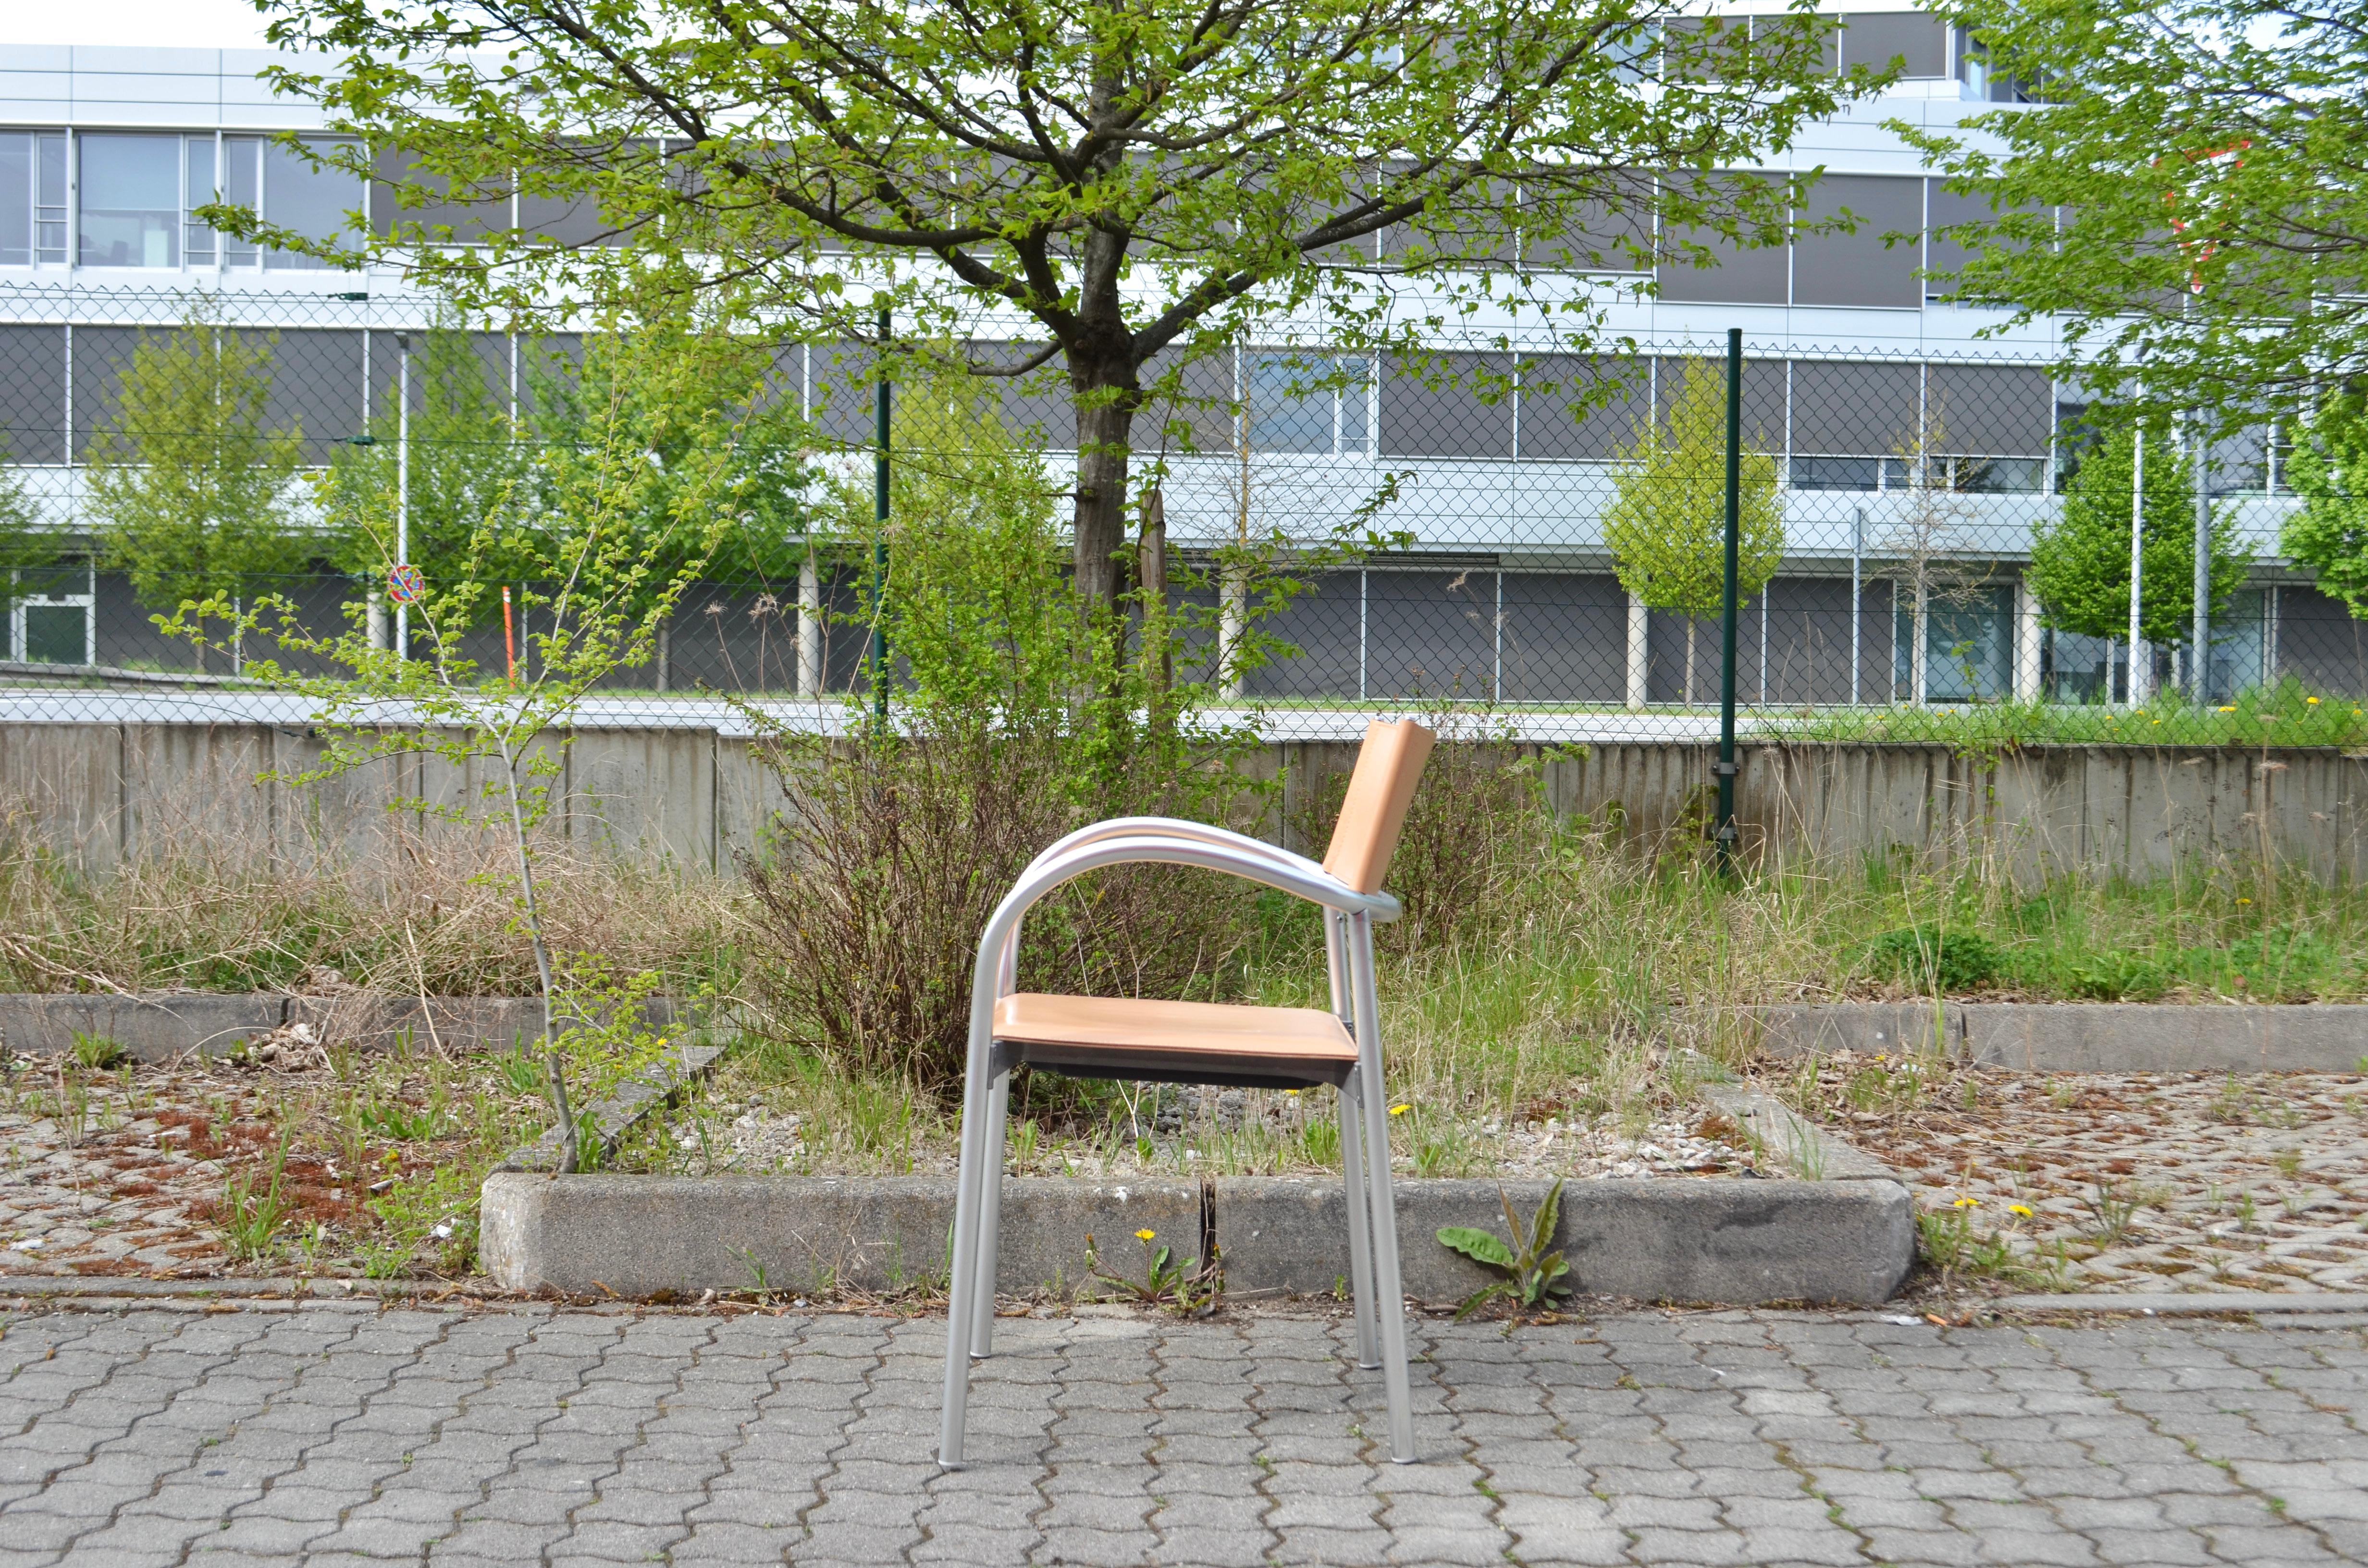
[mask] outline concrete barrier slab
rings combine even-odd
[[[823,1290],[834,1283],[874,1290],[942,1275],[952,1220],[953,1183],[945,1178],[550,1176],[503,1173],[488,1178],[483,1193],[481,1251],[486,1269],[506,1288],[633,1296],[757,1289]],[[1588,1180],[1565,1186],[1558,1237],[1582,1290],[1645,1299],[1746,1304],[1793,1300],[1871,1305],[1890,1297],[1914,1259],[1914,1222],[1907,1191],[1894,1181],[1817,1182],[1708,1179]],[[1110,1271],[1141,1278],[1144,1257],[1133,1233],[1147,1228],[1181,1257],[1200,1251],[1201,1191],[1186,1184],[1092,1182],[1054,1178],[1007,1181],[997,1285],[1007,1293],[1072,1292],[1086,1280],[1084,1236],[1093,1233]],[[1321,1296],[1344,1286],[1349,1268],[1343,1193],[1338,1180],[1226,1178],[1212,1183],[1212,1221],[1232,1291]],[[1396,1187],[1403,1280],[1407,1295],[1436,1305],[1458,1301],[1497,1277],[1439,1243],[1435,1232],[1447,1224],[1504,1229],[1495,1182],[1412,1179]],[[1551,1184],[1522,1180],[1505,1188],[1526,1221]]]
[[[953,1182],[944,1177],[674,1177],[495,1173],[482,1193],[480,1250],[485,1269],[505,1288],[636,1297],[758,1289],[823,1291],[837,1286],[880,1291],[944,1277],[953,1216]],[[997,1286],[1009,1293],[1072,1293],[1087,1277],[1084,1238],[1091,1233],[1111,1271],[1141,1278],[1143,1256],[1133,1232],[1149,1228],[1181,1258],[1201,1252],[1202,1203],[1197,1184],[1010,1179],[1005,1188]]]
[[[1866,1055],[1936,1051],[1988,1066],[2035,1072],[2169,1072],[2358,1071],[2368,1053],[2368,1004],[2234,1005],[1944,1001],[1770,1006],[1745,1008],[1765,1049],[1786,1055],[1849,1050]]]
[[[0,994],[0,1043],[12,1050],[38,1055],[70,1051],[75,1031],[114,1039],[135,1061],[164,1062],[193,1051],[210,1054],[226,1054],[243,1041],[278,1028],[283,1022],[285,997],[269,994],[171,993],[135,994]]]

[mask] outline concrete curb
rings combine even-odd
[[[1849,1049],[1865,1055],[1936,1051],[1985,1066],[2035,1072],[2318,1071],[2357,1072],[2368,1055],[2368,1004],[2294,1005],[2066,1004],[1945,1002],[1852,1003],[1738,1008],[1764,1048],[1782,1056]]]
[[[307,1025],[317,1039],[372,1051],[392,1048],[406,1030],[416,1041],[465,1050],[505,1048],[539,1040],[543,1024],[538,997],[434,996],[427,999],[367,994],[306,994],[167,992],[127,994],[0,994],[0,1046],[37,1056],[70,1051],[74,1031],[113,1039],[136,1061],[160,1063],[193,1051],[210,1056],[229,1054],[245,1041],[289,1025]],[[674,1005],[664,997],[643,1003],[643,1017],[655,1028],[674,1020]]]
[[[662,1177],[495,1173],[482,1190],[480,1257],[504,1289],[643,1297],[718,1290],[882,1290],[942,1281],[955,1195],[951,1178]],[[1914,1262],[1915,1222],[1908,1191],[1896,1182],[1671,1178],[1567,1183],[1556,1237],[1583,1291],[1649,1300],[1750,1305],[1781,1301],[1872,1305],[1891,1297]],[[1349,1270],[1344,1197],[1337,1178],[1222,1178],[1203,1184],[1006,1178],[998,1289],[1009,1293],[1068,1295],[1087,1278],[1085,1237],[1094,1235],[1106,1269],[1142,1278],[1141,1229],[1182,1256],[1198,1256],[1210,1234],[1223,1252],[1229,1291],[1326,1296],[1342,1289]],[[1496,1182],[1414,1179],[1395,1187],[1406,1293],[1425,1304],[1452,1304],[1496,1277],[1436,1241],[1440,1225],[1504,1226]],[[1504,1191],[1525,1220],[1544,1198],[1550,1182],[1506,1182]]]
[[[1704,1101],[1741,1123],[1761,1146],[1803,1179],[1897,1181],[1896,1172],[1881,1161],[1849,1143],[1830,1136],[1800,1117],[1772,1096],[1735,1084],[1703,1084],[1700,1092]]]

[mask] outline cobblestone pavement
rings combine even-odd
[[[1918,1208],[1948,1213],[1968,1246],[1997,1238],[2021,1262],[2033,1287],[2085,1291],[2305,1291],[2368,1289],[2368,1078],[2353,1074],[2029,1074],[1960,1068],[1918,1094],[1885,1095],[1880,1081],[1905,1082],[1918,1067],[1907,1060],[1873,1064],[1861,1058],[1822,1074],[1829,1113],[1851,1142],[1892,1165],[1916,1193]]]
[[[2088,1327],[1940,1328],[1873,1315],[1634,1313],[1549,1327],[1417,1324],[1418,1466],[1380,1462],[1378,1381],[1344,1364],[1340,1323],[1271,1315],[1192,1324],[1124,1315],[1010,1322],[973,1397],[973,1468],[944,1475],[932,1463],[942,1324],[865,1316],[405,1308],[346,1303],[292,1308],[59,1312],[14,1318],[0,1341],[0,1562],[101,1564],[670,1562],[1248,1563],[2324,1563],[2368,1558],[2368,1454],[2356,1416],[2368,1379],[2368,1343],[2356,1329],[2139,1322]]]

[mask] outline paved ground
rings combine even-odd
[[[0,1563],[682,1562],[1417,1563],[2319,1563],[2368,1558],[2368,1448],[2355,1415],[2368,1384],[2368,1343],[2356,1329],[2142,1322],[2113,1326],[1954,1329],[1810,1314],[1629,1315],[1550,1328],[1419,1325],[1418,1467],[1377,1464],[1378,1383],[1343,1365],[1338,1324],[1275,1316],[1194,1325],[1125,1316],[1005,1324],[1009,1354],[979,1376],[973,1469],[944,1476],[932,1465],[940,1324],[868,1317],[524,1310],[379,1310],[352,1303],[287,1310],[79,1312],[19,1315],[0,1335]]]

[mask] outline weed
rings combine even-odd
[[[1142,1283],[1110,1272],[1102,1267],[1092,1233],[1085,1236],[1087,1268],[1095,1280],[1120,1296],[1144,1304],[1161,1306],[1181,1316],[1208,1316],[1221,1301],[1224,1284],[1222,1265],[1213,1249],[1205,1264],[1198,1257],[1178,1262],[1169,1247],[1156,1243],[1156,1232],[1146,1229],[1134,1233],[1145,1254],[1146,1276]]]
[[[1971,930],[1945,930],[1934,925],[1891,930],[1877,937],[1866,947],[1866,960],[1869,970],[1920,994],[1955,994],[1977,990],[1995,982],[2006,969],[2006,956],[1993,941]]]
[[[1941,1273],[1944,1284],[1952,1276],[2013,1277],[2022,1272],[2004,1229],[1994,1226],[1986,1236],[1975,1226],[1975,1205],[1965,1202],[1947,1209],[1920,1212],[1918,1217],[1919,1249],[1928,1263]]]
[[[86,1071],[102,1072],[113,1069],[126,1061],[129,1053],[121,1044],[111,1037],[77,1030],[73,1030],[71,1054],[74,1062]]]
[[[2271,1163],[2281,1175],[2289,1180],[2298,1178],[2304,1155],[2299,1148],[2288,1147],[2279,1150],[2271,1158]]]
[[[2150,1201],[2150,1195],[2143,1190],[2129,1188],[2118,1182],[2099,1177],[2083,1203],[2095,1222],[2089,1235],[2100,1247],[2115,1245],[2125,1236],[2136,1214]]]
[[[279,1233],[291,1217],[291,1210],[283,1193],[282,1178],[287,1154],[287,1142],[281,1139],[259,1182],[253,1167],[233,1167],[225,1178],[224,1193],[218,1209],[218,1224],[228,1250],[235,1259],[252,1261],[270,1256]]]
[[[1436,1233],[1440,1244],[1484,1265],[1506,1271],[1508,1277],[1485,1287],[1461,1302],[1456,1316],[1461,1321],[1497,1297],[1515,1297],[1522,1308],[1535,1310],[1546,1304],[1551,1297],[1567,1293],[1571,1287],[1565,1279],[1570,1269],[1561,1251],[1549,1249],[1557,1223],[1563,1181],[1558,1178],[1525,1228],[1500,1185],[1499,1197],[1507,1222],[1508,1240],[1474,1227],[1441,1227]]]

